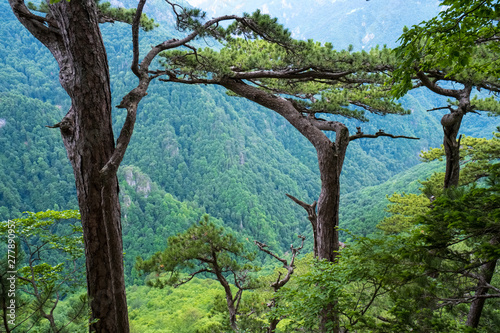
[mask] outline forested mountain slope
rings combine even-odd
[[[275,247],[287,248],[297,233],[310,233],[309,223],[302,209],[286,198],[285,193],[289,193],[307,202],[315,201],[319,192],[319,178],[314,150],[292,127],[269,111],[247,101],[226,95],[223,89],[197,86],[190,87],[155,82],[140,106],[135,131],[122,167],[121,180],[124,241],[128,268],[140,250],[158,251],[166,237],[180,231],[205,212],[219,218],[227,225],[243,234],[266,242]],[[25,210],[37,211],[56,207],[77,208],[72,175],[58,131],[44,127],[58,122],[68,108],[68,99],[58,82],[56,65],[47,51],[20,26],[6,3],[0,3],[0,29],[3,39],[0,51],[0,177],[0,219],[12,218]],[[379,128],[394,134],[421,137],[419,141],[392,140],[385,138],[355,141],[349,147],[342,177],[343,206],[347,208],[342,216],[342,227],[355,226],[356,233],[373,231],[374,221],[367,222],[358,216],[363,196],[374,197],[373,193],[362,190],[367,186],[375,186],[418,164],[418,151],[441,144],[439,115],[425,111],[446,102],[418,89],[402,101],[414,113],[404,117],[389,116],[385,117],[370,116],[370,123],[346,122],[352,132],[359,125],[366,132],[376,132]],[[306,2],[266,2],[268,12],[283,17],[283,21],[299,38],[314,38],[325,41],[331,40],[342,48],[352,43],[356,48],[371,47],[376,43],[392,45],[404,24],[412,24],[437,13],[437,0],[423,6],[420,1],[408,1],[401,8],[400,1],[372,2],[360,1]],[[102,26],[110,62],[114,106],[136,82],[129,69],[132,57],[130,27],[116,23],[112,34],[109,27]],[[148,9],[151,16],[160,18],[161,27],[149,33],[142,33],[141,46],[147,48],[159,40],[183,35],[172,28],[170,9],[159,1],[152,1]],[[468,135],[490,135],[495,125],[490,119],[471,115],[462,126]],[[230,9],[252,11],[257,2],[248,1],[241,6],[235,2],[224,2]],[[150,192],[139,190],[132,180],[138,177],[150,185]],[[114,116],[117,125],[124,121],[125,115],[117,109]],[[376,194],[381,203],[389,192]],[[379,216],[381,209],[378,203],[378,210],[369,216]],[[365,43],[365,35],[373,36]],[[298,15],[309,11],[312,15]],[[208,41],[209,46],[217,45]]]

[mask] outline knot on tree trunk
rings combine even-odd
[[[60,130],[62,134],[62,135],[67,136],[72,136],[72,135],[74,131],[74,121],[71,119],[65,116],[59,124]]]
[[[443,116],[441,120],[441,122],[442,126],[446,127],[450,127],[454,125],[459,121],[461,120],[461,116],[459,112],[451,112],[453,113],[448,113]]]

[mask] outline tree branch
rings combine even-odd
[[[315,201],[310,205],[300,200],[289,194],[286,194],[286,196],[306,210],[307,214],[308,214],[308,218],[312,226],[313,232],[314,247],[313,245],[314,253],[315,258],[318,254],[317,249],[317,216],[316,209],[317,201]]]
[[[459,99],[460,97],[460,91],[456,90],[448,89],[443,88],[437,85],[436,82],[430,80],[428,76],[421,71],[419,71],[418,73],[417,71],[417,76],[420,80],[424,86],[425,86],[432,91],[438,94]]]
[[[176,288],[184,284],[189,282],[190,281],[198,274],[204,272],[210,272],[212,271],[206,268],[204,268],[190,274],[189,278],[187,278],[183,280],[179,281],[179,282],[172,285],[175,289]]]
[[[363,134],[358,127],[358,131],[356,134],[349,137],[349,141],[351,141],[362,138],[377,138],[381,136],[383,136],[393,138],[402,138],[407,139],[418,140],[421,138],[398,135],[394,135],[387,133],[380,129],[379,131],[374,134]]]
[[[55,52],[55,44],[59,43],[60,36],[59,31],[54,24],[52,24],[47,19],[32,13],[26,6],[23,0],[9,0],[9,3],[14,13],[18,19],[28,30],[31,34],[45,45],[51,52]]]
[[[138,77],[140,78],[139,67],[138,68],[139,56],[139,31],[140,21],[142,13],[146,0],[140,0],[139,4],[138,4],[135,16],[132,25],[132,30],[133,52],[133,59],[131,67],[132,72]]]
[[[137,107],[142,98],[147,95],[147,90],[151,80],[157,77],[158,75],[149,76],[149,67],[154,58],[161,52],[165,50],[175,48],[186,44],[198,36],[200,32],[196,30],[181,40],[173,39],[167,40],[153,47],[138,65],[139,52],[138,43],[138,31],[140,18],[145,0],[141,0],[139,7],[134,18],[133,29],[133,40],[134,44],[132,70],[139,79],[139,84],[125,96],[116,108],[127,108],[127,117],[119,135],[113,155],[101,170],[102,179],[109,179],[109,175],[116,172],[124,156],[132,135],[136,119]],[[222,21],[236,19],[240,17],[233,15],[226,15],[208,21],[202,26],[203,30]],[[174,78],[174,76],[169,75],[170,80]]]
[[[449,104],[448,106],[440,107],[433,108],[426,111],[429,112],[438,110],[447,109],[451,111],[449,112],[453,112],[455,111]]]
[[[303,78],[314,79],[314,78],[321,79],[326,79],[330,80],[335,81],[348,75],[354,73],[351,71],[345,71],[336,73],[328,72],[321,72],[313,70],[309,68],[302,68],[304,69],[294,70],[285,69],[281,70],[263,70],[248,72],[233,72],[233,77],[237,79],[275,78],[282,79],[299,79]]]
[[[320,119],[313,117],[309,117],[307,118],[312,125],[320,130],[331,131],[337,132],[337,133],[342,130],[345,126],[343,123],[335,121],[328,121]]]

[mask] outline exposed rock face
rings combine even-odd
[[[134,167],[128,166],[123,168],[124,177],[128,185],[135,189],[136,193],[139,193],[143,195],[147,198],[149,193],[151,192],[151,179],[147,175],[142,173],[139,169]]]

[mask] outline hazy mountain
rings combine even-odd
[[[351,44],[356,48],[371,48],[378,44],[381,45],[386,44],[390,47],[394,47],[404,26],[411,26],[436,15],[439,11],[439,0],[418,1],[414,0],[314,0],[307,1],[293,0],[263,0],[247,1],[225,0],[186,0],[192,5],[206,11],[209,17],[246,12],[250,13],[258,9],[262,12],[278,18],[279,22],[292,31],[294,37],[300,39],[312,39],[332,42],[337,49],[345,48]]]

